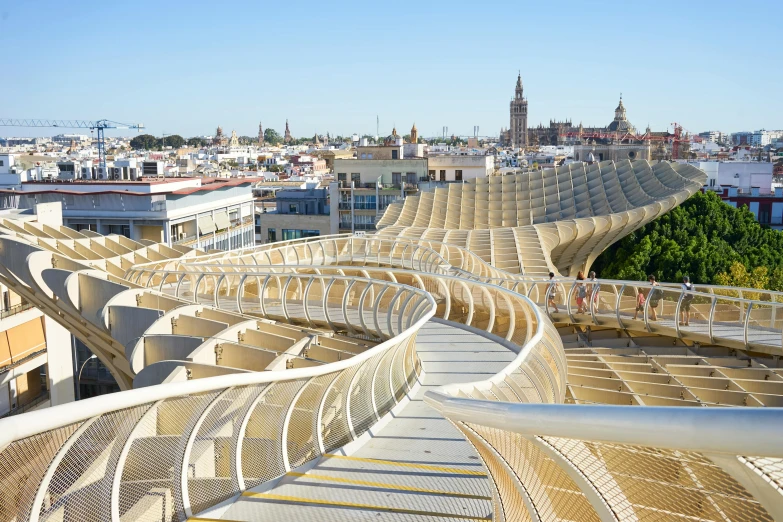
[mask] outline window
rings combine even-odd
[[[354,186],[359,186],[360,184],[360,173],[351,173],[351,181],[356,185]]]
[[[367,155],[366,153],[362,153],[361,156],[360,160],[361,159],[366,159]]]
[[[3,166],[4,166],[4,161],[2,160],[0,160],[0,167]]]
[[[407,173],[406,174],[406,183],[415,185],[417,181],[417,178],[416,173],[409,172]]]
[[[295,204],[289,204],[289,213],[297,213],[297,205]]]
[[[430,180],[435,180],[436,178],[436,171],[434,170],[429,170],[428,172]]]
[[[345,181],[347,180],[346,175],[346,173],[338,173],[338,181]]]
[[[461,170],[455,170],[455,180],[458,181],[462,181],[463,179],[463,171]]]
[[[367,159],[373,160],[371,159],[373,159],[373,155],[372,153],[368,153],[367,155]]]
[[[285,241],[286,240],[298,239],[312,237],[316,237],[320,235],[320,231],[316,230],[283,229],[282,231],[283,235],[282,239]]]
[[[399,151],[397,150],[393,150],[391,151],[392,155],[392,159],[399,159]]]
[[[439,180],[442,181],[446,181],[446,170],[440,170],[440,175]]]
[[[271,243],[277,241],[276,236],[276,229],[274,228],[270,228],[268,229],[267,238],[267,242]]]
[[[399,186],[401,183],[401,173],[392,173],[392,184],[397,185]]]

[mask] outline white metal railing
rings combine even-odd
[[[181,269],[198,271],[217,269],[234,270],[233,266],[264,265],[270,270],[281,270],[285,267],[308,265],[373,264],[406,268],[433,273],[452,273],[464,279],[481,281],[501,286],[526,295],[545,309],[553,321],[575,324],[605,325],[677,336],[710,343],[720,342],[736,348],[761,350],[776,353],[783,351],[783,309],[783,293],[770,291],[699,284],[691,293],[675,283],[661,283],[653,293],[649,283],[599,279],[579,282],[572,278],[555,278],[554,285],[559,289],[551,303],[549,298],[554,282],[542,277],[507,274],[498,278],[499,272],[468,250],[432,241],[397,238],[340,236],[262,249],[236,252],[201,258],[194,262],[186,259],[177,262]],[[136,282],[140,270],[172,264],[151,263],[132,268],[125,276]],[[644,294],[640,310],[636,310],[638,293]],[[586,288],[591,295],[580,298],[580,288]]]
[[[391,338],[365,352],[345,360],[310,368],[271,372],[235,374],[133,390],[116,395],[99,397],[26,415],[24,423],[0,423],[0,469],[24,473],[30,480],[21,484],[14,473],[4,474],[2,488],[12,494],[4,508],[19,520],[66,515],[65,520],[81,520],[92,517],[117,519],[188,517],[357,439],[404,397],[413,384],[420,364],[415,352],[415,331],[435,313],[435,299],[443,303],[442,318],[485,331],[519,353],[515,364],[509,366],[500,385],[509,393],[527,394],[530,400],[562,401],[565,382],[565,359],[558,341],[538,351],[528,347],[540,340],[546,319],[528,298],[497,286],[405,270],[361,267],[361,271],[371,271],[372,279],[325,275],[320,278],[348,285],[369,281],[378,286],[352,294],[347,288],[338,292],[342,309],[348,301],[364,303],[370,314],[359,314],[353,325],[378,324],[377,303],[388,298],[388,310],[398,307],[397,317],[386,316]],[[269,301],[251,299],[260,309],[276,309],[289,320],[314,320],[315,309],[307,305],[312,302],[324,311],[322,296],[314,300],[318,276],[305,274],[265,274],[248,267],[248,273],[180,273],[174,283],[166,272],[139,280],[181,294],[183,278],[198,277],[193,298],[207,297],[225,308],[230,301],[243,303],[249,289],[260,282]],[[418,281],[419,289],[394,283],[392,279]],[[398,286],[411,294],[402,301],[400,292],[386,292]],[[405,330],[395,328],[404,321]],[[389,280],[380,277],[385,269]]]
[[[215,377],[140,389],[91,399],[24,415],[24,421],[0,421],[0,485],[4,494],[2,509],[8,519],[35,520],[56,517],[66,520],[111,519],[176,518],[185,518],[251,487],[276,478],[295,467],[357,439],[399,402],[414,384],[420,365],[415,352],[415,332],[435,313],[432,298],[424,294],[426,303],[414,306],[407,297],[405,306],[407,327],[388,340],[352,358],[320,366],[276,372],[256,372]]]

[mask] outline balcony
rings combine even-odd
[[[13,306],[6,310],[0,311],[0,320],[17,314],[33,308],[35,308],[33,304],[27,302],[23,302],[19,304],[14,306]]]
[[[199,241],[208,241],[219,235],[233,232],[239,229],[245,228],[247,226],[255,226],[254,220],[254,216],[247,216],[240,220],[231,220],[231,226],[227,229],[219,230],[212,233],[199,236],[197,235],[191,235],[171,242],[174,245],[181,245],[188,246]]]

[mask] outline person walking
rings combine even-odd
[[[582,314],[586,313],[586,304],[585,300],[587,293],[587,287],[585,283],[580,281],[584,281],[585,279],[583,271],[579,271],[576,278],[577,282],[575,283],[577,287],[575,290],[576,294],[577,312],[578,314]]]
[[[587,287],[587,294],[590,300],[590,305],[596,314],[600,311],[598,309],[599,293],[600,285],[598,285],[595,271],[590,271],[588,275],[590,283]]]
[[[645,301],[645,295],[643,289],[636,287],[636,301],[635,312],[633,318],[636,321],[639,312],[643,312]]]
[[[680,306],[680,317],[679,326],[689,326],[691,304],[693,300],[694,296],[693,292],[694,286],[690,281],[688,276],[684,276],[683,278],[681,287],[684,294]]]
[[[660,285],[656,280],[655,276],[652,274],[648,276],[648,281],[652,287],[649,293],[648,297],[650,301],[649,303],[650,319],[653,321],[657,321],[657,314],[656,309],[660,301],[661,296],[660,294],[660,290],[655,288]]]
[[[552,272],[549,273],[549,280],[550,282],[547,291],[547,311],[551,305],[554,309],[555,313],[559,312],[556,302],[556,300],[558,293],[558,287],[557,283],[554,279],[555,274]]]

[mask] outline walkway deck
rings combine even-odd
[[[350,456],[337,455],[327,456],[305,474],[289,473],[273,489],[262,492],[247,492],[219,515],[222,520],[271,522],[316,520],[320,521],[393,520],[397,521],[492,520],[490,484],[478,455],[453,426],[421,400],[425,391],[442,385],[486,379],[498,372],[514,358],[515,354],[502,346],[470,332],[431,321],[417,335],[417,348],[425,374],[416,394],[398,415],[376,433],[371,440]],[[218,513],[204,516],[213,521]]]

